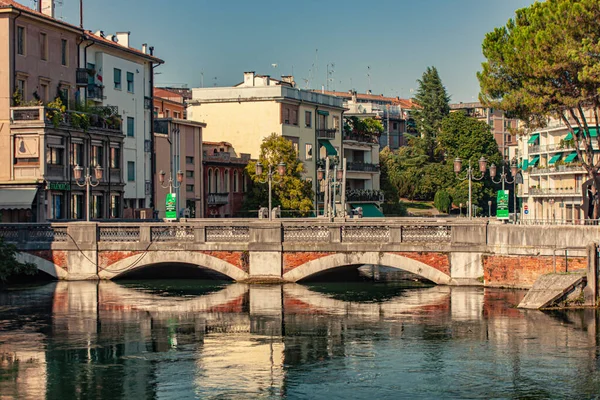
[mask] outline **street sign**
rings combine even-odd
[[[525,204],[524,207],[524,214],[528,215],[527,214],[529,213],[528,209],[528,205]]]
[[[508,207],[509,191],[507,190],[501,190],[497,192],[497,211],[496,213],[497,219],[509,219],[509,211]]]
[[[177,219],[176,200],[176,194],[174,193],[168,193],[166,196],[165,217],[168,219]]]

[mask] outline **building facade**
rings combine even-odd
[[[181,94],[162,88],[154,88],[154,97],[153,101],[154,107],[153,111],[155,118],[165,118],[186,119],[185,100]]]
[[[176,209],[180,218],[203,218],[205,206],[203,162],[202,142],[203,130],[207,124],[173,118],[159,118],[154,121],[154,128],[156,163],[156,173],[154,178],[157,218],[165,218],[166,199],[167,193],[174,193],[176,197]],[[178,171],[182,171],[182,181],[178,182],[177,175]],[[163,171],[164,182],[160,182],[160,176]]]
[[[207,123],[209,127],[205,133],[205,140],[215,142],[224,141],[235,144],[237,152],[249,154],[254,158],[258,158],[262,140],[272,133],[282,136],[291,141],[305,167],[303,177],[312,183],[314,192],[318,194],[317,170],[326,157],[338,157],[342,154],[342,117],[344,109],[342,99],[334,96],[298,89],[295,85],[293,77],[284,77],[280,80],[246,71],[243,82],[232,87],[194,88],[188,107],[188,119]],[[317,195],[315,195],[315,208],[317,205]]]
[[[3,222],[40,222],[48,220],[85,219],[89,210],[91,218],[119,218],[122,214],[123,182],[121,173],[124,137],[120,122],[121,117],[114,109],[101,107],[80,111],[69,110],[67,106],[79,97],[78,47],[83,32],[78,28],[55,19],[53,13],[53,1],[40,1],[40,10],[32,10],[11,0],[0,0],[0,75],[0,156],[4,160],[0,165],[0,210]],[[77,185],[73,170],[76,165],[84,167],[84,175],[91,173],[90,167],[102,166],[103,175],[100,181],[93,180],[89,206],[85,202],[86,189]],[[64,106],[53,100],[58,98]]]
[[[237,154],[231,143],[225,142],[203,142],[204,178],[205,185],[204,196],[206,203],[205,216],[209,218],[216,218],[239,217],[247,190],[249,179],[246,172],[246,167],[250,160],[250,154]]]

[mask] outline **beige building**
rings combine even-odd
[[[155,186],[156,209],[158,213],[158,218],[165,218],[165,202],[167,193],[171,190],[176,194],[178,216],[192,218],[204,218],[204,187],[202,142],[203,130],[207,124],[187,120],[171,118],[159,118],[154,120],[154,129],[156,164]],[[182,172],[182,182],[178,182],[177,175],[178,170]],[[164,171],[164,183],[160,182],[160,171]],[[171,178],[172,188],[168,185]]]
[[[253,72],[245,72],[243,82],[232,87],[196,88],[192,90],[192,97],[188,106],[188,119],[207,123],[209,127],[204,133],[204,140],[216,142],[225,141],[233,144],[238,152],[250,154],[254,158],[258,157],[262,140],[273,132],[291,140],[305,168],[304,178],[313,182],[313,190],[317,191],[316,181],[318,166],[323,159],[342,155],[342,126],[343,102],[341,98],[296,88],[292,76],[283,77],[280,81],[267,76],[257,75]]]

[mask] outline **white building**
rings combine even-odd
[[[125,182],[124,195],[124,204],[126,209],[141,209],[154,207],[152,198],[153,194],[153,137],[152,133],[153,119],[152,105],[153,81],[153,67],[164,62],[153,55],[153,48],[143,44],[141,50],[130,47],[129,40],[130,32],[120,32],[113,35],[106,35],[101,31],[95,32],[85,31],[80,47],[80,69],[77,77],[78,85],[83,87],[80,93],[81,98],[99,105],[116,107],[122,118],[122,126],[125,137],[122,158],[123,171],[121,172]]]

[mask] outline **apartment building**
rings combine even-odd
[[[241,210],[248,186],[248,177],[245,169],[250,160],[250,154],[242,153],[238,155],[232,145],[227,142],[210,142],[204,141],[203,146],[204,174],[205,187],[204,194],[206,201],[205,215],[210,218],[238,217]]]
[[[176,92],[162,88],[154,88],[153,110],[155,118],[165,118],[186,119],[186,108],[184,96]]]
[[[490,127],[498,146],[500,152],[503,156],[505,160],[509,160],[509,147],[515,144],[516,140],[516,135],[515,133],[519,123],[518,119],[508,117],[504,111],[484,106],[479,102],[473,102],[469,103],[460,103],[450,104],[451,112],[460,111],[464,112],[469,116],[476,118],[487,123]]]
[[[550,119],[546,128],[533,130],[518,138],[516,154],[523,172],[524,181],[520,188],[518,195],[522,200],[521,219],[542,220],[560,220],[577,221],[586,219],[586,184],[588,177],[577,155],[573,138],[567,127],[560,120]],[[598,135],[598,128],[591,128],[591,135],[593,139]],[[593,121],[592,114],[588,112],[588,121]],[[598,149],[594,139],[593,148],[597,153]]]
[[[304,178],[312,182],[313,190],[318,193],[317,170],[327,156],[339,159],[342,154],[342,116],[344,109],[342,99],[335,96],[300,89],[296,87],[293,77],[287,76],[279,80],[266,75],[258,75],[253,72],[245,72],[243,80],[240,84],[230,87],[194,88],[188,107],[188,119],[207,123],[208,127],[203,138],[214,143],[224,141],[235,144],[237,152],[249,154],[254,158],[258,157],[262,140],[273,133],[284,137],[291,141],[305,167]]]
[[[53,1],[40,0],[38,10],[31,9],[11,0],[0,0],[0,71],[0,159],[0,210],[3,222],[40,222],[48,220],[85,219],[89,209],[91,218],[119,218],[122,214],[123,181],[121,174],[124,139],[120,122],[121,117],[114,108],[98,107],[84,113],[58,107],[58,103],[47,104],[58,97],[66,105],[79,97],[78,48],[82,33],[81,29],[54,18]],[[86,189],[78,185],[74,177],[74,169],[77,165],[85,168],[82,175],[91,175],[94,186],[91,190],[90,207],[86,206],[85,199]],[[102,176],[96,176],[95,170],[97,166],[102,168]]]

